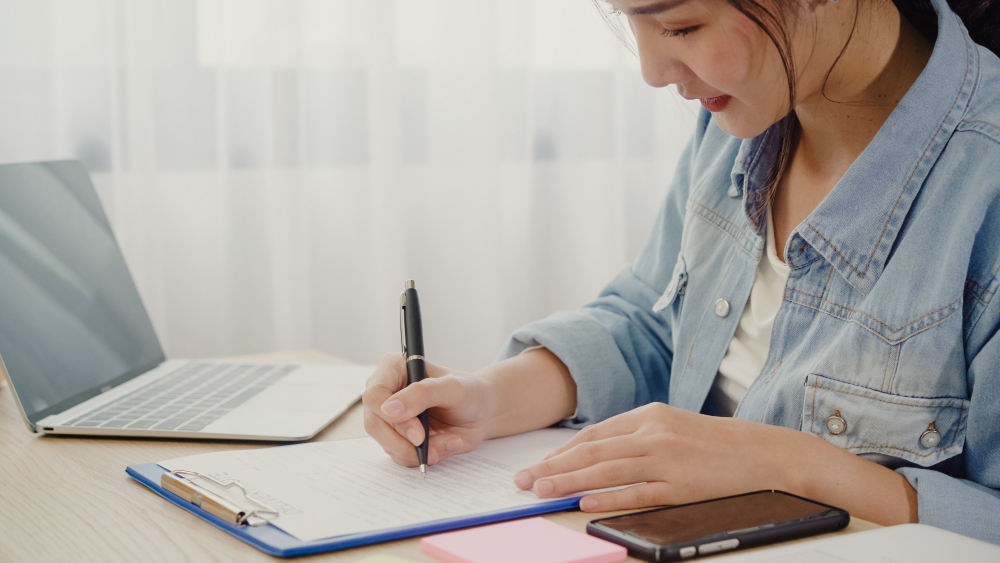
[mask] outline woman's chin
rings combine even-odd
[[[758,111],[756,116],[748,107],[740,104],[735,99],[722,111],[712,113],[713,119],[724,132],[738,138],[749,139],[760,135],[780,119],[761,119]]]

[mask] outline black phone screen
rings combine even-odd
[[[764,491],[756,493],[673,507],[599,520],[601,526],[658,545],[668,545],[686,542],[722,533],[733,532],[825,514],[830,511],[831,507],[780,492]]]

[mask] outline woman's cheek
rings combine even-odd
[[[719,43],[719,47],[711,55],[711,61],[706,61],[706,68],[713,69],[704,76],[705,81],[734,98],[727,109],[717,116],[717,121],[726,132],[741,138],[750,138],[758,136],[788,113],[788,80],[777,49],[766,35],[754,24],[747,19],[746,25],[731,25],[726,40]]]

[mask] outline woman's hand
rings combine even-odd
[[[654,402],[583,429],[574,438],[539,463],[515,474],[515,484],[522,489],[533,489],[539,497],[557,497],[583,491],[633,484],[625,489],[588,495],[581,499],[580,509],[589,512],[618,510],[661,505],[673,505],[768,489],[782,490],[849,510],[852,515],[885,525],[917,521],[916,492],[901,474],[841,449],[821,439],[793,429],[737,419],[703,415]]]
[[[566,444],[553,452],[543,461],[517,474],[514,481],[519,488],[532,489],[541,497],[558,497],[582,491],[641,483],[621,490],[590,495],[583,498],[580,507],[586,511],[607,511],[658,505],[679,504],[764,489],[785,489],[787,484],[783,463],[787,463],[788,447],[798,441],[800,433],[789,429],[736,419],[706,416],[658,403],[652,403],[583,429]]]
[[[549,426],[571,414],[576,408],[576,387],[565,365],[547,349],[536,348],[484,368],[474,374],[463,373],[425,362],[428,379],[407,387],[406,367],[400,353],[385,355],[374,373],[369,379],[363,396],[365,429],[397,463],[411,467],[417,466],[415,447],[423,441],[423,428],[416,416],[425,410],[430,410],[430,441],[428,445],[428,462],[433,465],[452,455],[473,451],[483,440],[520,433]]]
[[[397,463],[410,467],[417,466],[415,447],[424,440],[423,428],[416,416],[429,408],[430,420],[430,440],[428,446],[428,464],[435,464],[452,455],[472,451],[487,437],[486,426],[493,410],[491,390],[485,380],[478,376],[451,370],[426,362],[427,380],[407,386],[407,371],[402,355],[389,353],[384,356],[373,375],[369,377],[363,397],[365,429]]]

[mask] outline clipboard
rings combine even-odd
[[[255,525],[237,524],[226,519],[162,487],[160,483],[163,475],[170,472],[155,463],[127,466],[127,474],[173,504],[197,516],[212,525],[270,555],[281,557],[289,557],[344,549],[410,537],[436,533],[466,527],[578,508],[580,497],[569,497],[512,509],[485,513],[466,517],[446,519],[414,525],[354,534],[336,536],[308,542],[304,542],[288,534],[270,523]],[[267,512],[266,506],[254,501],[243,507],[244,519],[255,512]],[[194,499],[204,505],[199,497]]]

